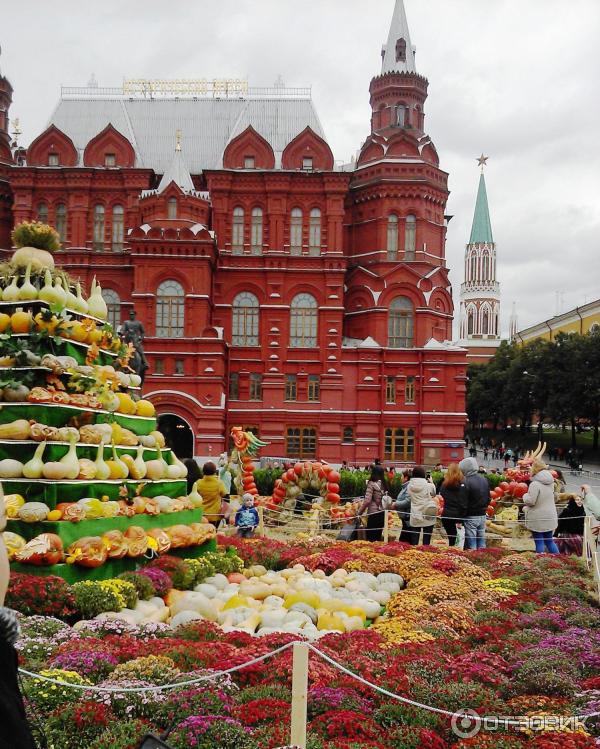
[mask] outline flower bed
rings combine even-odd
[[[236,541],[235,548],[248,565],[264,562],[268,554],[314,571],[402,575],[407,586],[390,596],[386,612],[370,628],[322,635],[316,646],[339,664],[394,693],[431,706],[453,711],[471,708],[488,715],[523,716],[571,716],[600,710],[600,613],[587,576],[577,560],[489,550],[465,553],[452,550],[408,549],[402,544],[337,543],[316,548]],[[288,649],[269,660],[207,682],[168,691],[95,695],[61,687],[51,692],[44,682],[26,679],[27,698],[46,719],[46,730],[55,749],[81,749],[89,747],[134,747],[143,733],[175,727],[168,740],[174,748],[197,747],[271,749],[289,742],[289,709],[293,655]],[[49,611],[57,616],[23,616],[19,654],[24,667],[88,685],[154,686],[196,679],[246,663],[300,637],[292,633],[274,633],[258,637],[202,619],[173,628],[161,622],[94,621],[71,626],[79,598],[67,589]],[[430,749],[519,749],[526,747],[587,749],[596,746],[597,720],[589,720],[586,732],[483,732],[463,740],[452,731],[448,718],[384,696],[313,654],[309,660],[308,749],[364,749],[371,747]],[[159,564],[139,572],[164,592],[165,577],[191,587],[211,569],[161,559]],[[129,575],[112,589],[116,595],[148,594],[147,586]],[[240,564],[230,553],[218,561],[223,569]],[[26,613],[32,613],[31,590],[21,596]],[[11,591],[13,606],[24,583],[18,579]]]

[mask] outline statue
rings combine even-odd
[[[136,319],[136,311],[132,308],[129,313],[129,319],[125,321],[121,327],[120,336],[125,343],[131,343],[134,349],[134,353],[128,365],[141,377],[142,386],[143,385],[146,371],[149,367],[143,348],[143,344],[145,333],[142,323]]]

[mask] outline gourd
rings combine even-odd
[[[25,522],[39,522],[45,520],[50,512],[50,508],[46,504],[38,502],[27,502],[18,510],[18,517]]]
[[[317,624],[317,629],[321,631],[323,630],[345,632],[346,630],[343,620],[338,616],[332,613],[324,613],[319,616]]]
[[[13,302],[18,301],[19,297],[19,290],[17,286],[17,277],[18,276],[14,275],[11,280],[11,284],[4,289],[2,297],[3,301],[9,302]]]
[[[62,282],[62,278],[58,277],[55,280],[54,290],[55,298],[55,303],[62,308],[64,308],[66,304],[67,300],[67,294],[63,287]]]
[[[44,285],[40,291],[39,290],[38,298],[51,304],[55,304],[57,300],[54,287],[52,283],[52,278],[50,270],[46,269],[44,277]]]
[[[96,278],[94,277],[92,284],[92,288],[91,293],[88,299],[88,308],[89,314],[98,318],[105,320],[108,314],[106,302],[102,298],[100,285],[96,283]]]
[[[154,480],[158,480],[163,478],[165,474],[165,465],[164,461],[160,460],[151,460],[146,463],[147,472],[146,473],[147,478]]]
[[[169,478],[183,478],[187,477],[188,471],[187,467],[177,457],[174,452],[172,455],[172,459],[173,461],[169,467],[168,465],[168,472]],[[176,472],[173,470],[169,470],[175,468],[177,469],[177,475],[169,475]]]
[[[134,462],[135,470],[138,475],[133,477],[135,478],[141,479],[145,478],[147,471],[147,467],[145,462],[143,458],[144,446],[140,445],[137,450],[137,454]]]
[[[196,487],[198,482],[195,482],[191,491],[187,498],[191,503],[194,508],[199,508],[203,507],[203,500],[202,496],[198,492]]]
[[[18,478],[22,476],[23,465],[20,461],[13,459],[5,459],[0,461],[0,479]]]
[[[11,382],[2,390],[3,399],[8,402],[23,402],[27,400],[30,390],[27,386],[22,383],[16,382]]]
[[[79,469],[78,478],[84,480],[91,480],[95,479],[96,475],[96,466],[95,462],[89,459],[85,458],[78,459]]]
[[[28,301],[37,299],[38,292],[35,286],[31,283],[30,278],[32,263],[30,262],[27,266],[25,274],[25,279],[18,292],[18,296],[19,300]]]
[[[18,494],[13,494],[9,495],[4,495],[4,505],[7,518],[17,518],[19,508],[25,504],[25,500],[23,496]]]
[[[75,479],[79,476],[80,466],[77,456],[75,439],[71,436],[70,441],[69,451],[61,458],[59,462],[66,467],[66,472],[65,477],[70,480]]]
[[[95,459],[96,471],[96,479],[102,481],[108,479],[110,472],[109,466],[107,464],[104,460],[104,443],[100,442],[98,446],[96,460]]]
[[[121,478],[127,478],[129,474],[129,470],[127,466],[118,456],[116,452],[116,448],[114,442],[112,445],[112,454],[113,458],[112,459],[115,464],[119,467],[121,474]]]
[[[52,255],[49,251],[33,247],[24,246],[16,250],[13,254],[11,259],[11,263],[24,268],[27,264],[31,263],[34,270],[41,270],[46,267],[54,268],[54,259]]]
[[[29,439],[31,427],[28,421],[24,419],[18,419],[6,424],[0,424],[0,439],[25,440]]]
[[[32,458],[28,462],[24,464],[22,472],[25,478],[34,479],[41,478],[43,470],[43,462],[42,457],[47,443],[43,440],[37,447]]]
[[[42,474],[44,478],[54,480],[61,480],[67,477],[68,466],[61,462],[49,462],[44,464]]]
[[[76,303],[74,309],[84,314],[88,313],[88,305],[82,294],[81,286],[80,282],[77,282],[76,287]]]
[[[77,310],[77,306],[78,302],[76,297],[71,290],[68,285],[66,288],[66,305],[68,308]]]

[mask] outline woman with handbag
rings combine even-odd
[[[403,485],[392,508],[397,512],[402,524],[401,532],[398,541],[412,545],[416,545],[418,541],[419,529],[414,529],[410,524],[410,519],[411,501],[408,492],[408,487],[411,476],[410,470],[403,470],[402,475]]]
[[[375,542],[381,541],[384,526],[386,497],[388,497],[386,480],[384,468],[380,465],[373,465],[370,477],[367,483],[364,501],[359,510],[359,515],[367,514],[367,525],[366,536],[368,541]]]
[[[411,501],[410,524],[414,530],[417,546],[421,530],[423,530],[423,545],[430,545],[438,509],[435,485],[431,481],[426,479],[426,470],[421,466],[414,466],[408,486],[408,495]]]

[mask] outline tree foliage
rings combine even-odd
[[[594,430],[593,448],[598,450],[598,436],[600,416],[600,331],[583,335],[560,333],[553,342],[539,339],[525,345],[503,342],[492,359],[484,365],[471,365],[468,372],[467,411],[472,428],[480,427],[486,423],[497,429],[512,422],[519,424],[524,431],[531,425],[535,415],[541,439],[544,422],[569,425],[574,439],[578,423],[590,424]]]

